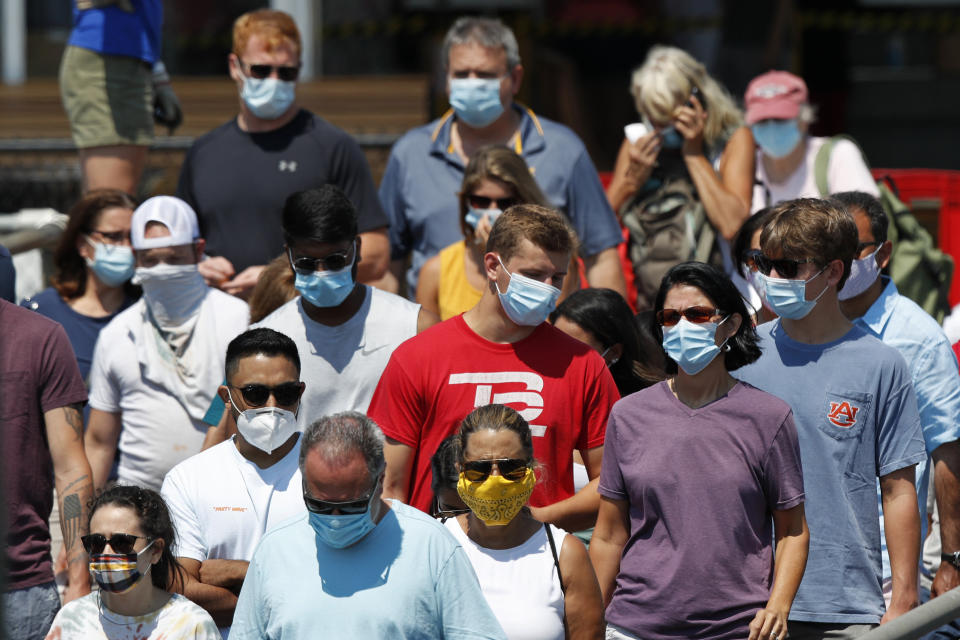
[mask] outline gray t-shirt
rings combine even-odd
[[[608,423],[599,487],[600,494],[614,500],[629,500],[630,536],[624,548],[614,593],[606,614],[606,620],[648,640],[684,638],[746,639],[750,622],[769,597],[773,567],[772,511],[791,509],[804,501],[799,446],[790,408],[780,399],[740,382],[724,396],[699,409],[692,409],[678,400],[664,382],[621,399],[613,408]]]
[[[757,327],[763,354],[758,361],[735,372],[735,376],[787,401],[794,412],[804,466],[804,487],[807,498],[806,514],[810,531],[810,548],[805,572],[790,614],[792,620],[845,624],[878,623],[883,613],[879,518],[875,479],[922,461],[926,455],[914,391],[906,365],[900,353],[855,326],[838,341],[822,344],[801,343],[789,338],[778,320]]]
[[[420,306],[401,297],[364,285],[367,294],[358,312],[349,321],[337,326],[327,326],[312,320],[304,310],[301,296],[290,301],[252,327],[268,327],[289,336],[297,346],[301,361],[301,378],[306,384],[299,411],[298,423],[303,427],[320,417],[343,411],[366,412],[375,389],[393,351],[402,342],[416,335]]]

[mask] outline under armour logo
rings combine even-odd
[[[859,411],[859,407],[852,405],[848,401],[844,401],[839,403],[835,402],[830,402],[830,410],[828,416],[829,421],[840,428],[851,428],[856,422],[856,416]]]
[[[544,402],[541,393],[544,385],[542,377],[532,372],[479,372],[450,374],[449,384],[476,384],[474,408],[491,404],[525,404],[523,409],[515,408],[522,417],[530,423],[531,434],[535,436],[544,436],[547,427],[543,425],[536,425],[532,422],[543,413]],[[493,394],[493,384],[523,383],[526,389],[522,391],[507,391]]]
[[[280,160],[278,164],[278,170],[282,172],[284,171],[295,172],[297,168],[297,161],[288,161]]]

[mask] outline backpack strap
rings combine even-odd
[[[835,143],[839,136],[835,136],[827,139],[818,151],[815,157],[814,164],[814,177],[816,186],[821,198],[825,198],[830,195],[828,179],[828,173],[830,156]]]
[[[564,595],[566,590],[560,568],[558,555],[553,535],[549,524],[544,522],[544,527],[551,551],[553,556],[558,578],[560,582],[561,590]]]

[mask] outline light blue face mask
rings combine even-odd
[[[471,127],[476,128],[483,128],[493,123],[503,113],[504,109],[500,99],[500,78],[454,78],[449,80],[450,90],[449,102],[458,117]]]
[[[371,515],[371,506],[374,500],[371,500],[365,512],[358,514],[339,515],[308,512],[309,523],[320,540],[328,546],[339,549],[345,548],[358,542],[376,527]]]
[[[104,284],[113,287],[120,286],[131,278],[135,272],[134,256],[131,248],[126,246],[102,244],[90,241],[95,250],[94,260],[86,259],[87,264]]]
[[[754,138],[765,154],[774,158],[782,158],[790,154],[802,139],[796,119],[784,120],[770,119],[753,124],[751,128]]]
[[[484,216],[487,216],[491,225],[492,225],[503,212],[499,209],[495,208],[485,209],[479,209],[469,208],[465,217],[465,221],[469,226],[475,230]]]
[[[240,95],[246,105],[256,117],[266,120],[272,120],[281,117],[291,106],[295,98],[295,82],[282,81],[277,78],[271,77],[260,79],[245,76]]]
[[[356,258],[354,257],[350,264],[337,271],[316,271],[305,275],[295,270],[295,288],[308,302],[317,307],[326,308],[338,306],[348,297],[355,287],[352,270]]]
[[[508,317],[515,323],[522,326],[536,326],[544,322],[548,316],[554,309],[561,291],[553,286],[527,277],[517,273],[509,273],[498,256],[501,265],[511,278],[506,292],[501,292],[497,289],[500,301]]]
[[[726,342],[719,346],[715,344],[715,336],[717,329],[727,318],[718,323],[707,322],[699,324],[690,322],[685,318],[681,318],[679,322],[672,327],[663,327],[663,346],[665,351],[687,375],[696,375],[712,362]]]
[[[804,318],[816,305],[818,301],[827,290],[827,284],[814,300],[806,300],[806,284],[820,275],[827,268],[825,267],[816,274],[805,280],[773,278],[761,273],[760,277],[763,281],[765,292],[765,299],[770,309],[778,315],[784,318],[796,320]]]

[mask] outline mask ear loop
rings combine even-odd
[[[729,340],[736,334],[729,336],[719,345],[719,349],[723,352],[729,352],[731,349],[730,345],[728,344]],[[728,319],[730,318],[732,314],[730,314],[725,317],[717,324],[717,329],[722,324]]]

